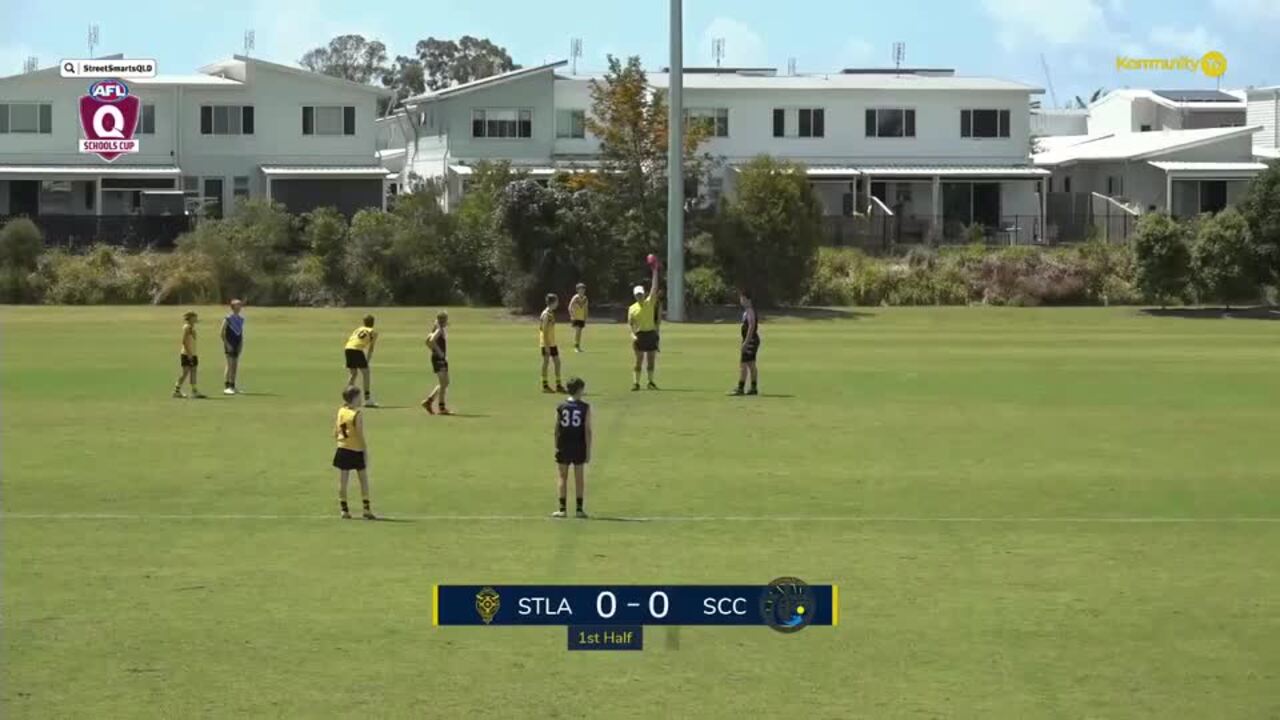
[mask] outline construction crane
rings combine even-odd
[[[1055,108],[1059,107],[1058,102],[1052,81],[1049,67],[1046,60],[1045,55],[1041,52],[1040,57],[1043,70],[1046,77],[1046,82],[1050,95],[1052,106]]]

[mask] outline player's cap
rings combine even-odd
[[[638,285],[633,288],[633,295],[639,296],[647,294],[644,287],[640,285]]]

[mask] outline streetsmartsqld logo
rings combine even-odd
[[[1218,78],[1224,75],[1228,65],[1226,57],[1219,51],[1209,51],[1198,59],[1188,56],[1169,58],[1134,58],[1126,56],[1116,56],[1116,69],[1128,71],[1136,70],[1201,72],[1211,78]]]
[[[84,137],[79,140],[80,153],[96,154],[106,161],[113,161],[122,154],[138,153],[140,143],[134,137],[140,117],[141,100],[131,94],[125,82],[115,79],[97,81],[89,86],[88,94],[79,98],[79,114]]]

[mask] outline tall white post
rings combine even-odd
[[[684,133],[683,92],[682,0],[670,0],[669,127],[668,192],[668,232],[667,319],[680,323],[685,318],[684,287],[683,212],[684,208],[683,147]]]

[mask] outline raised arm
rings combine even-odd
[[[651,284],[648,297],[652,299],[657,297],[659,286],[659,271],[660,265],[659,263],[655,263],[652,269]]]

